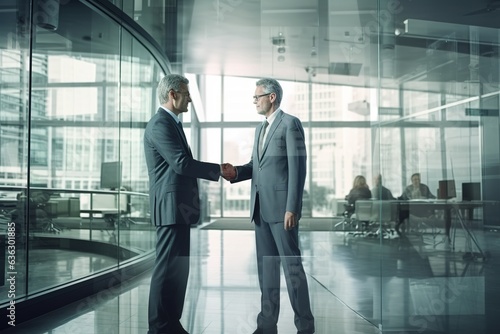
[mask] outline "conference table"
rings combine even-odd
[[[457,227],[461,228],[464,233],[467,248],[463,257],[465,259],[474,259],[479,258],[485,260],[488,256],[482,249],[474,233],[469,224],[473,215],[474,210],[485,206],[489,202],[481,201],[456,201],[452,200],[426,199],[417,199],[419,200],[399,201],[394,201],[397,205],[399,215],[406,211],[410,214],[415,211],[420,212],[425,210],[434,211],[443,211],[443,221],[446,233],[451,233],[452,228],[456,231]],[[455,233],[453,233],[452,247],[454,248],[454,241]],[[453,216],[458,225],[453,226]],[[474,252],[474,245],[476,250]],[[451,238],[448,234],[447,236]]]
[[[446,235],[452,238],[449,234],[459,228],[464,232],[467,248],[463,259],[486,259],[488,254],[483,251],[473,231],[469,225],[475,209],[482,208],[491,201],[463,201],[432,199],[419,199],[417,200],[395,200],[391,201],[369,200],[360,200],[356,202],[356,209],[366,207],[371,207],[371,214],[372,220],[389,221],[398,221],[411,215],[423,217],[427,214],[430,215],[437,211],[443,212],[443,223]],[[454,248],[454,238],[455,234],[453,233],[452,247]],[[412,224],[409,220],[407,223]],[[452,224],[455,220],[455,225]]]

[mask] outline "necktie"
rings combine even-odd
[[[189,152],[191,153],[191,151],[187,141],[187,139],[184,132],[182,122],[179,121],[177,124],[178,125],[180,129],[181,135]]]
[[[266,130],[269,124],[270,123],[266,120],[265,119],[264,123],[259,140],[259,156],[262,156],[262,153],[264,145],[264,141]]]
[[[181,134],[186,143],[187,143],[187,138],[186,140],[185,134],[183,128],[182,122],[178,121],[180,122],[177,122],[178,127],[179,126]]]

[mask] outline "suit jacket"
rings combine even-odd
[[[427,199],[432,199],[436,198],[431,192],[428,186],[422,183],[420,183],[419,187],[420,197],[415,198],[413,195],[414,188],[412,184],[406,187],[401,197],[401,199],[405,200],[422,198]]]
[[[174,118],[161,108],[157,112],[147,124],[144,135],[144,147],[150,185],[150,207],[152,220],[155,226],[181,224],[195,224],[199,221],[200,213],[200,204],[197,178],[217,181],[220,176],[220,165],[216,164],[198,161],[194,159],[185,138],[184,133]]]
[[[233,183],[251,179],[251,189],[250,216],[253,220],[255,212],[257,192],[259,196],[260,212],[265,222],[283,222],[286,210],[295,213],[300,220],[301,215],[303,194],[306,175],[306,150],[303,127],[299,119],[283,112],[280,108],[274,121],[269,127],[267,136],[262,151],[262,157],[258,157],[258,142],[263,126],[259,125],[256,129],[253,152],[250,162],[242,166],[237,166],[237,176]]]
[[[385,200],[393,200],[395,199],[391,191],[387,188],[383,186],[375,186],[371,191],[372,196],[374,199]]]
[[[350,205],[355,205],[356,200],[368,200],[372,197],[372,193],[371,192],[368,188],[361,187],[359,188],[352,188],[349,193],[346,197],[346,199]]]

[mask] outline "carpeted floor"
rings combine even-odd
[[[254,230],[254,224],[247,218],[221,218],[205,224],[200,226],[200,229],[217,230]],[[301,231],[335,231],[335,224],[341,221],[341,217],[333,217],[331,218],[302,218],[299,223],[299,227]]]

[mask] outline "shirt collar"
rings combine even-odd
[[[164,110],[173,117],[176,122],[179,123],[181,122],[177,115],[168,109],[162,106],[159,107],[162,108]]]
[[[280,108],[279,108],[276,110],[268,117],[266,119],[269,124],[270,126],[276,118],[276,116],[278,112],[279,110],[280,112]]]

